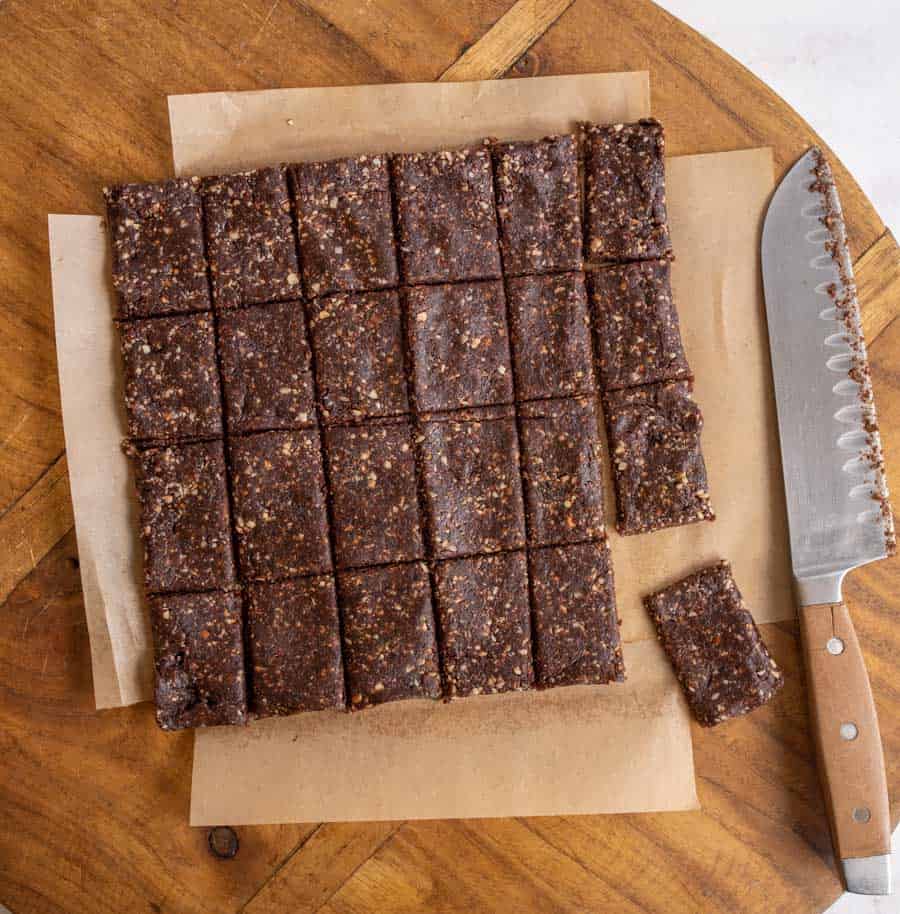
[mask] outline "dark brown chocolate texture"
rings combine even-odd
[[[397,285],[398,278],[387,157],[378,155],[299,164],[291,167],[290,172],[297,214],[303,278],[307,295],[314,297],[337,291],[365,291]]]
[[[235,583],[223,447],[220,440],[147,449],[137,455],[137,488],[140,504],[140,519],[144,553],[145,584],[148,593],[216,589],[228,587]]]
[[[297,298],[300,288],[300,279],[286,178],[282,168],[272,168],[204,179],[202,186],[210,271],[215,307],[223,309]]]
[[[599,429],[593,397],[577,399],[537,401],[520,406],[521,449],[525,503],[530,545],[553,545],[596,538],[604,535],[603,495]]]
[[[403,357],[401,312],[397,291],[389,291],[354,294],[340,294],[317,300],[311,306],[311,331],[322,414],[326,423],[402,414],[409,410]]]
[[[196,593],[157,595],[149,599],[150,616],[154,634],[156,719],[163,730],[227,724],[244,724],[247,719],[247,707],[243,649],[241,603],[239,595],[233,592]]]
[[[699,408],[690,396],[690,382],[667,382],[632,389],[608,392],[604,400],[617,507],[617,529],[624,534],[637,534],[697,521],[714,519],[709,494],[705,464],[700,446],[702,416]]]
[[[359,710],[372,705],[403,699],[441,697],[441,689],[429,575],[424,563],[411,563],[340,573],[338,582],[343,615],[344,657],[351,710]]]
[[[507,285],[513,363],[517,397],[523,400],[570,396],[593,393],[592,355],[589,314],[583,273],[574,272],[541,276],[526,276],[511,278]]]
[[[426,497],[432,526],[431,535],[434,555],[439,558],[488,552],[525,546],[524,512],[518,461],[518,450],[515,419],[511,408],[473,411],[469,417],[423,422],[421,449]]]
[[[601,388],[611,390],[670,380],[689,380],[692,376],[683,350],[678,315],[673,302],[670,280],[670,265],[668,261],[656,260],[609,266],[593,272],[590,277],[590,293],[595,331],[595,349]]]
[[[646,606],[656,624],[659,638],[672,664],[694,716],[704,726],[712,726],[734,717],[745,714],[769,701],[784,685],[783,675],[767,649],[734,581],[730,564],[721,560],[644,599]]]
[[[619,261],[671,257],[671,248],[666,213],[663,128],[656,120],[646,119],[632,124],[585,125],[586,220],[588,257],[602,261]]]
[[[204,246],[202,212],[197,178],[180,178],[156,184],[125,184],[104,189],[111,242],[113,283],[118,299],[117,316],[124,318],[148,317],[195,310],[209,310],[210,302]]]
[[[361,426],[346,426],[327,429],[325,439],[331,492],[336,561],[340,568],[410,560],[424,557],[420,524],[415,460],[411,425],[403,420],[383,420]]]
[[[489,282],[425,286],[409,289],[406,294],[408,346],[411,354],[413,385],[417,408],[421,411],[442,411],[464,407],[511,403],[514,397],[502,281]]]
[[[474,695],[528,689],[532,686],[534,678],[531,655],[530,612],[526,560],[523,551],[461,559],[437,563],[435,571],[435,586],[441,641],[440,650],[446,697],[452,699]]]
[[[122,323],[119,327],[124,369],[124,396],[129,437],[138,440],[151,440],[169,443],[184,439],[220,436],[222,432],[221,401],[212,318],[207,314],[173,316]]]
[[[625,677],[610,556],[606,541],[532,550],[529,557],[533,592],[533,625],[534,661],[537,684],[542,687],[623,681]]]
[[[248,586],[246,607],[252,710],[259,716],[281,715],[302,711],[345,708],[344,677],[341,656],[340,628],[334,581],[330,574],[271,583],[255,583]]]
[[[504,273],[508,276],[580,269],[582,264],[582,239],[576,141],[574,136],[568,135],[527,142],[496,143],[492,148],[494,164],[499,233]]]
[[[400,257],[405,283],[412,284],[500,278],[501,272],[490,156],[485,148],[470,148],[396,155],[392,157],[392,172],[397,199]]]
[[[669,262],[658,260],[613,266],[592,272],[590,281],[596,340],[597,365],[602,389],[611,390],[664,381],[690,379],[691,375],[682,344],[678,315],[672,299]]]
[[[314,430],[268,432],[232,439],[231,444],[232,481],[238,554],[242,578],[252,580],[270,580],[331,570],[324,478],[318,433]]]
[[[219,319],[219,352],[224,386],[226,415],[230,434],[305,427],[315,423],[316,417],[310,355],[302,303],[294,301],[223,312]]]

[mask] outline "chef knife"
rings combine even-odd
[[[883,755],[876,713],[864,661],[841,589],[847,571],[893,553],[894,537],[858,305],[840,203],[828,163],[819,149],[813,148],[796,163],[777,188],[766,214],[762,239],[762,266],[788,516],[792,564],[797,593],[812,724],[815,735],[820,775],[829,813],[833,840],[848,891],[864,894],[891,893],[889,809]]]

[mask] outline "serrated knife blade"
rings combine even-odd
[[[858,303],[840,203],[831,171],[820,149],[807,152],[786,175],[771,199],[762,234],[762,269],[788,517],[792,565],[796,585],[813,726],[834,841],[849,891],[870,894],[890,893],[890,829],[883,756],[875,711],[864,663],[848,611],[841,598],[841,584],[847,571],[893,553],[894,535]]]

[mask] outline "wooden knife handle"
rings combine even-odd
[[[841,859],[865,857],[890,853],[890,817],[883,751],[875,707],[867,673],[847,605],[840,603],[801,607],[799,611],[812,724],[816,742],[821,781],[830,817],[835,848]]]

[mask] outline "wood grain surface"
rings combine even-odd
[[[211,853],[207,831],[187,827],[191,736],[160,733],[148,705],[97,713],[93,708],[87,634],[80,592],[54,356],[46,222],[47,212],[101,212],[100,187],[107,182],[161,178],[171,173],[165,95],[198,91],[649,69],[655,114],[665,122],[672,154],[772,145],[781,171],[817,138],[798,115],[731,58],[646,0],[245,0],[240,4],[167,0],[0,0],[0,708],[0,901],[16,914],[158,912],[510,912],[818,912],[840,893],[814,762],[795,624],[767,626],[763,634],[786,673],[787,688],[773,705],[718,730],[694,732],[702,812],[660,815],[241,828],[236,856],[224,860]],[[839,166],[836,171],[855,259],[889,466],[900,466],[900,250],[852,178]],[[900,786],[900,636],[895,610],[900,565],[890,560],[853,573],[845,590],[869,668],[884,739],[890,788],[896,797]]]

